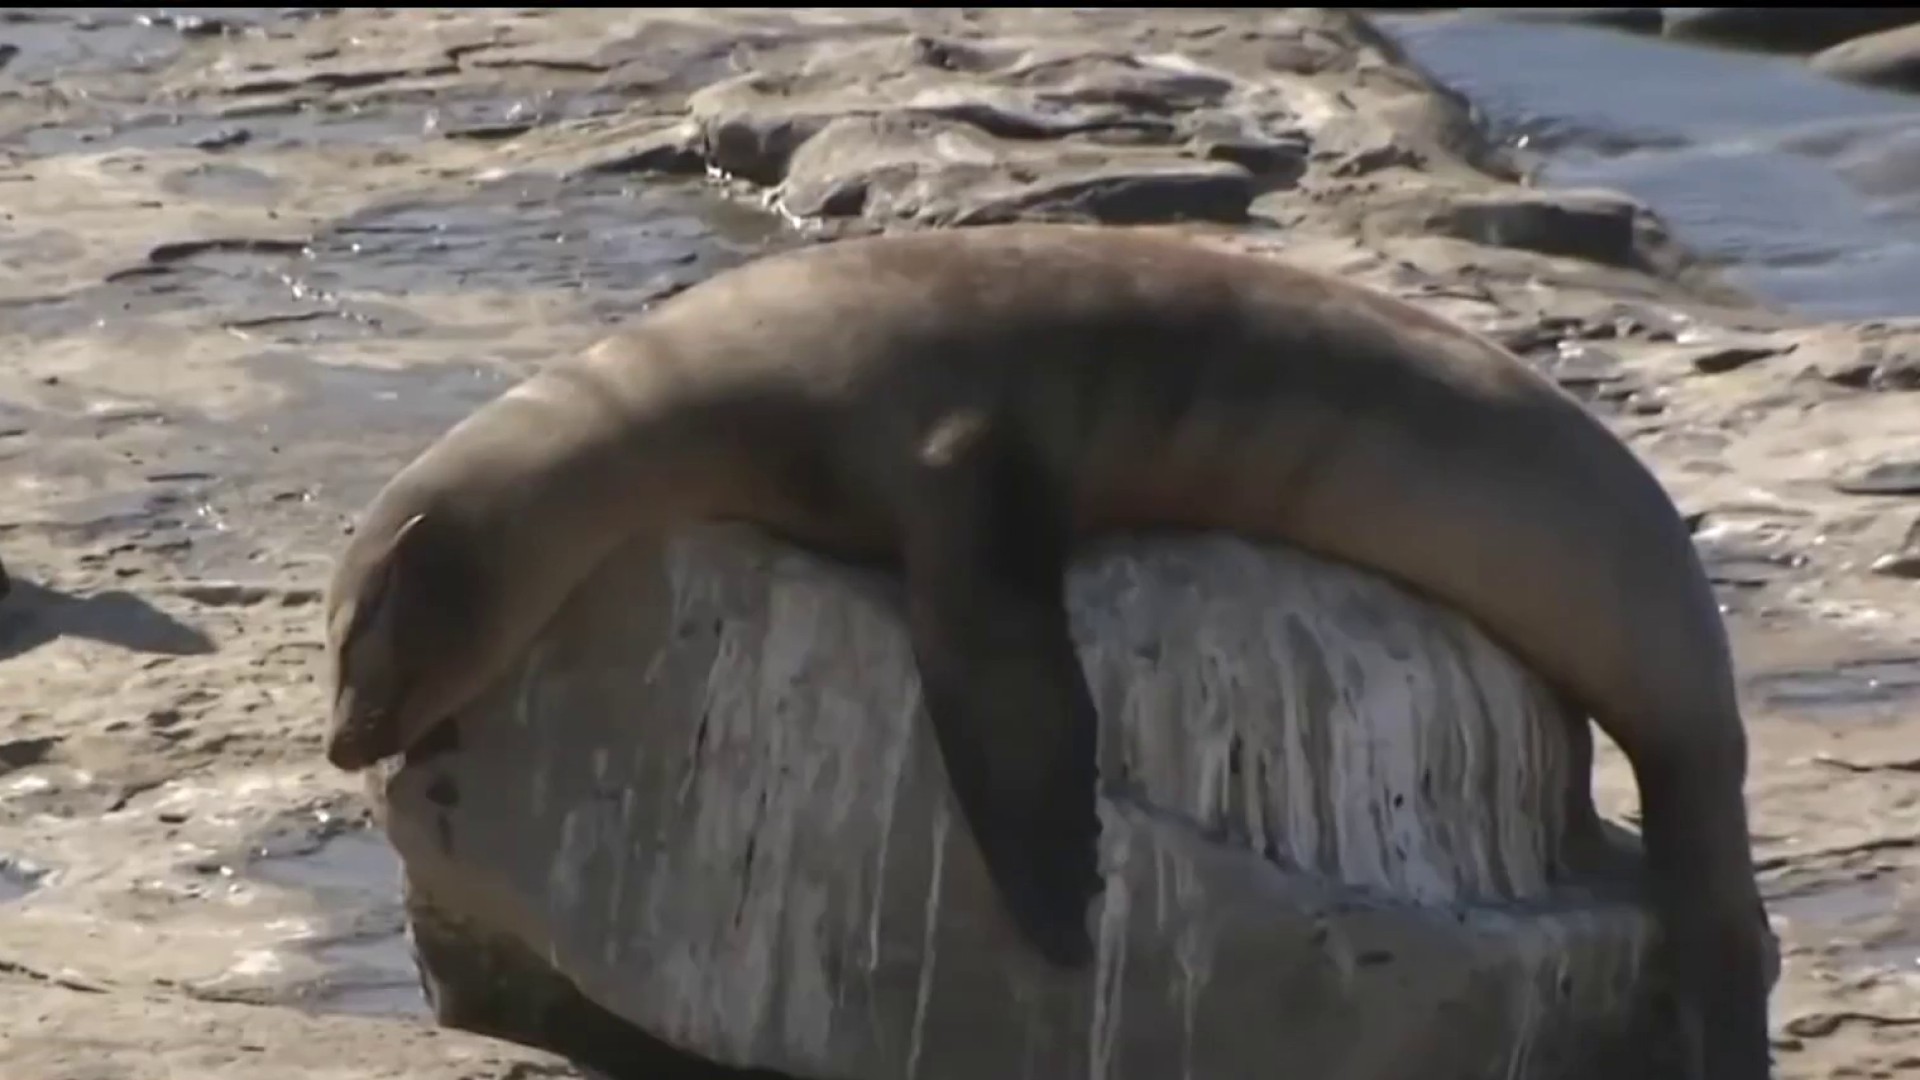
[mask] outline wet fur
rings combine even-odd
[[[1379,572],[1465,612],[1592,716],[1631,760],[1641,792],[1649,877],[1701,1068],[1708,1080],[1756,1080],[1767,1075],[1765,931],[1751,864],[1743,794],[1746,748],[1723,625],[1683,521],[1651,474],[1594,417],[1498,346],[1382,294],[1278,263],[1142,230],[1013,226],[842,242],[761,260],[683,292],[608,341],[539,375],[470,417],[403,471],[375,501],[337,572],[329,609],[339,694],[327,754],[350,769],[402,752],[484,690],[620,540],[696,520],[740,520],[846,558],[896,560],[907,582],[909,626],[930,717],[955,795],[1011,916],[1044,955],[1066,965],[1089,956],[1085,905],[1097,892],[1094,746],[1098,721],[1066,627],[1062,578],[1076,542],[1094,533],[1145,527],[1215,529],[1284,542]]]

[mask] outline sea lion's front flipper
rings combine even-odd
[[[1086,922],[1089,902],[1100,890],[1096,807],[1098,718],[1073,644],[1063,601],[1068,535],[1061,500],[1047,499],[1044,479],[1021,461],[972,459],[948,465],[918,491],[904,549],[910,627],[926,707],[955,797],[1013,920],[1039,953],[1055,964],[1074,967],[1090,958],[1092,945]]]

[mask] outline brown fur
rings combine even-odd
[[[957,798],[1015,920],[1059,963],[1086,957],[1085,902],[1095,892],[1093,711],[1059,602],[1065,564],[1080,537],[1136,527],[1214,529],[1280,541],[1380,572],[1465,612],[1591,714],[1631,759],[1641,789],[1650,880],[1707,1078],[1757,1080],[1767,1074],[1765,949],[1743,805],[1746,748],[1724,628],[1682,519],[1650,472],[1587,411],[1496,345],[1385,295],[1278,263],[1146,231],[1012,226],[845,242],[761,260],[690,289],[578,358],[554,366],[470,417],[399,474],[375,502],[340,565],[329,607],[339,691],[328,756],[349,769],[401,752],[477,696],[611,549],[633,533],[703,519],[743,520],[829,552],[899,561],[928,708]]]

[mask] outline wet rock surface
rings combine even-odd
[[[1225,538],[1116,542],[1091,549],[1068,576],[1069,609],[1102,720],[1104,898],[1093,910],[1097,959],[1077,974],[1050,969],[1012,932],[947,792],[892,585],[738,531],[705,530],[617,554],[487,698],[382,785],[385,826],[406,861],[410,909],[465,945],[429,970],[462,1000],[440,1014],[565,1049],[619,1077],[647,1075],[601,1046],[592,1023],[541,1030],[554,990],[467,971],[477,959],[509,971],[540,955],[603,1009],[667,1041],[723,1061],[801,1076],[882,1077],[1253,1075],[1281,1055],[1323,1078],[1600,1076],[1662,1060],[1644,920],[1630,901],[1636,879],[1573,871],[1563,815],[1573,754],[1555,698],[1467,623],[1362,573]]]
[[[1911,542],[1915,495],[1843,491],[1844,482],[1915,456],[1916,324],[1901,319],[1815,324],[1737,293],[1642,228],[1634,261],[1506,244],[1424,222],[1453,202],[1535,200],[1460,99],[1409,68],[1392,41],[1336,13],[1244,9],[467,10],[11,9],[0,16],[0,341],[0,552],[13,585],[0,610],[0,971],[0,1071],[61,1078],[94,1074],[570,1076],[550,1057],[423,1026],[397,881],[354,783],[319,765],[318,589],[349,516],[407,458],[476,403],[656,297],[757,252],[854,231],[999,214],[1184,219],[1227,242],[1350,275],[1500,338],[1587,401],[1650,462],[1691,518],[1735,635],[1752,723],[1754,833],[1786,966],[1774,1003],[1781,1076],[1872,1075],[1918,1054],[1912,923],[1920,817],[1910,796],[1920,648],[1913,579],[1884,569]],[[736,105],[753,79],[799,86],[786,127]],[[1631,777],[1603,745],[1595,785],[1610,813],[1632,807]],[[707,177],[717,154],[749,170]]]

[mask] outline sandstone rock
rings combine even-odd
[[[1852,39],[1824,50],[1810,59],[1810,66],[1824,74],[1857,83],[1920,91],[1920,22]]]
[[[1744,7],[1676,9],[1667,10],[1664,27],[1665,36],[1764,50],[1806,54],[1813,53],[1855,37],[1920,21],[1920,8],[1828,8]]]
[[[1799,334],[1800,346],[1795,350],[1810,375],[1850,389],[1895,393],[1920,390],[1920,319],[1902,318],[1815,327]]]
[[[1444,209],[1426,220],[1425,226],[1474,243],[1530,250],[1544,254],[1581,259],[1617,267],[1638,267],[1644,262],[1643,223],[1651,218],[1639,202],[1611,191],[1549,190],[1514,188],[1461,194],[1449,199]]]
[[[1057,217],[1126,224],[1196,220],[1230,223],[1243,221],[1255,191],[1251,172],[1234,162],[1184,159],[1157,151],[1131,152],[1117,148],[1082,154],[995,138],[978,127],[925,116],[883,115],[841,118],[828,124],[794,154],[778,194],[781,207],[797,217],[863,216],[871,220],[964,225]]]
[[[1859,471],[1835,478],[1833,484],[1836,489],[1847,494],[1885,496],[1905,496],[1920,495],[1920,458],[1879,462]]]
[[[1920,390],[1920,350],[1896,351],[1870,346],[1862,350],[1863,359],[1872,363],[1872,369],[1867,384],[1871,389],[1893,391],[1907,391]]]
[[[587,1075],[551,1055],[458,1031],[427,1029],[417,1023],[387,1018],[313,1015],[293,1010],[205,1001],[161,993],[78,992],[10,979],[0,982],[0,1008],[12,1019],[0,1041],[0,1074],[11,1080],[179,1080],[185,1076],[201,1080],[341,1080],[588,1080]],[[85,1008],[51,1007],[50,993],[85,1002]]]
[[[1265,131],[1257,118],[1211,111],[1237,85],[1234,79],[1173,58],[1145,59],[1107,52],[1023,48],[1009,42],[968,43],[909,35],[821,50],[798,72],[749,74],[702,91],[689,99],[692,115],[704,134],[707,159],[715,168],[776,190],[782,208],[796,217],[863,217],[880,222],[973,224],[1042,217],[1075,217],[1113,223],[1243,220],[1256,191],[1291,184],[1304,168],[1307,146],[1296,125]],[[885,96],[845,79],[848,66],[887,72]]]
[[[1000,911],[969,833],[952,808],[888,578],[837,566],[737,530],[709,529],[621,553],[570,603],[515,670],[430,750],[374,782],[389,834],[406,862],[410,910],[441,1021],[557,1048],[621,1075],[623,1024],[647,1057],[664,1040],[719,1062],[837,1080],[1011,1076],[1130,1078],[1267,1075],[1275,1063],[1320,1080],[1614,1076],[1643,1064],[1658,1041],[1643,967],[1647,924],[1635,904],[1571,880],[1562,858],[1567,782],[1585,760],[1551,694],[1465,620],[1357,571],[1223,537],[1116,541],[1084,555],[1069,576],[1072,623],[1102,716],[1104,898],[1090,911],[1100,955],[1083,973],[1051,970],[1022,946]]]
[[[620,174],[634,172],[649,172],[670,175],[693,175],[704,171],[705,163],[700,151],[700,131],[691,123],[678,123],[649,128],[628,139],[621,140],[594,154],[574,170],[581,173]]]
[[[927,22],[912,31],[821,40],[689,95],[687,113],[704,164],[766,190],[787,214],[801,218],[861,218],[874,225],[937,225],[1064,217],[1133,224],[1182,221],[1242,223],[1254,197],[1299,187],[1315,164],[1336,181],[1393,166],[1515,176],[1503,152],[1472,121],[1467,102],[1415,72],[1393,43],[1350,13],[1293,9],[1226,36],[1216,16],[1166,15],[1154,49],[1123,50],[1066,36],[994,33],[997,17],[968,18],[970,37]],[[1366,74],[1351,93],[1328,94],[1315,77],[1332,65]],[[667,146],[648,159],[676,166],[684,161]],[[1360,48],[1328,48],[1352,37]]]
[[[1901,542],[1895,549],[1887,552],[1875,559],[1871,567],[1874,572],[1889,577],[1920,580],[1920,516],[1916,516],[1909,525]]]
[[[1590,400],[1619,388],[1621,397],[1637,388],[1637,380],[1615,351],[1575,340],[1563,340],[1550,354],[1534,359],[1538,369],[1562,386],[1584,399]]]

